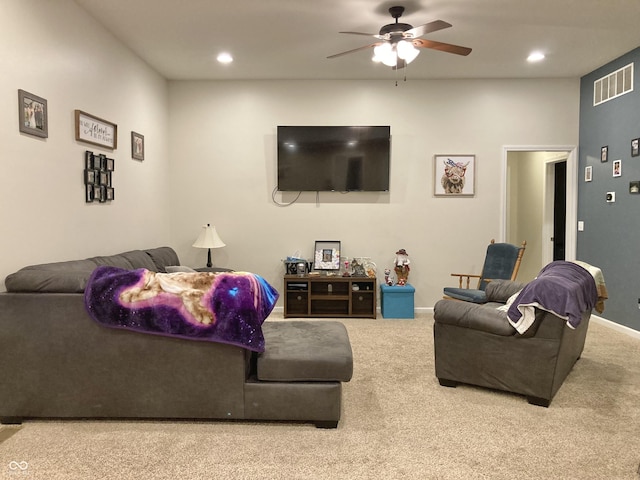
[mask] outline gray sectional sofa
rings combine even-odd
[[[164,272],[167,266],[179,265],[178,255],[169,246],[86,259],[25,267],[5,279],[7,291],[0,294],[0,422],[8,424],[35,418],[87,418],[264,420],[312,422],[318,427],[336,428],[341,415],[342,383],[350,380],[353,371],[351,346],[344,324],[332,321],[265,321],[262,326],[266,348],[264,353],[258,353],[227,344],[188,340],[108,328],[93,321],[86,311],[83,292],[92,271],[102,265]]]

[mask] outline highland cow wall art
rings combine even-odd
[[[453,154],[451,155],[434,155],[434,196],[475,196],[475,155],[465,155]]]

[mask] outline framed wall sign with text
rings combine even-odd
[[[75,110],[75,126],[76,140],[95,145],[107,148],[112,150],[117,148],[117,125],[79,110]]]

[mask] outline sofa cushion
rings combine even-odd
[[[187,266],[177,265],[173,265],[171,266],[166,266],[165,269],[167,273],[181,273],[179,272],[188,273],[192,273],[197,272],[196,270],[192,268]]]
[[[89,258],[88,260],[94,262],[95,266],[111,266],[130,270],[134,268],[130,261],[124,256],[120,254],[105,256],[98,256]]]
[[[496,304],[479,305],[472,303],[445,299],[437,302],[434,307],[434,320],[438,323],[452,325],[482,331],[493,334],[504,336],[512,336],[517,333],[508,320],[506,312],[501,311],[496,308]]]
[[[467,289],[461,288],[446,287],[444,290],[444,294],[452,298],[468,302],[479,303],[477,304],[485,303],[487,299],[485,291],[476,289]]]
[[[156,271],[157,267],[149,255],[145,251],[141,250],[132,250],[134,251],[125,252],[119,255],[125,258],[130,262],[133,269],[144,268],[152,271]]]
[[[262,326],[265,339],[265,351],[257,356],[257,378],[262,381],[350,381],[353,371],[353,360],[351,347],[347,331],[342,323],[334,321],[266,321]]]
[[[509,299],[509,298],[523,289],[526,283],[522,283],[508,280],[495,280],[488,283],[485,290],[487,298],[487,301],[506,303]]]
[[[167,273],[166,268],[168,266],[173,266],[180,265],[179,259],[176,253],[172,248],[168,247],[159,247],[157,248],[145,250],[146,254],[150,256],[156,268],[153,270],[163,273]]]
[[[8,292],[35,292],[58,293],[82,293],[92,272],[97,267],[95,263],[89,260],[77,260],[28,266],[21,269],[7,276],[5,280],[5,285]]]

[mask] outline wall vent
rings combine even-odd
[[[601,78],[594,81],[594,106],[598,105],[627,93],[633,91],[633,76],[634,64],[631,63]]]

